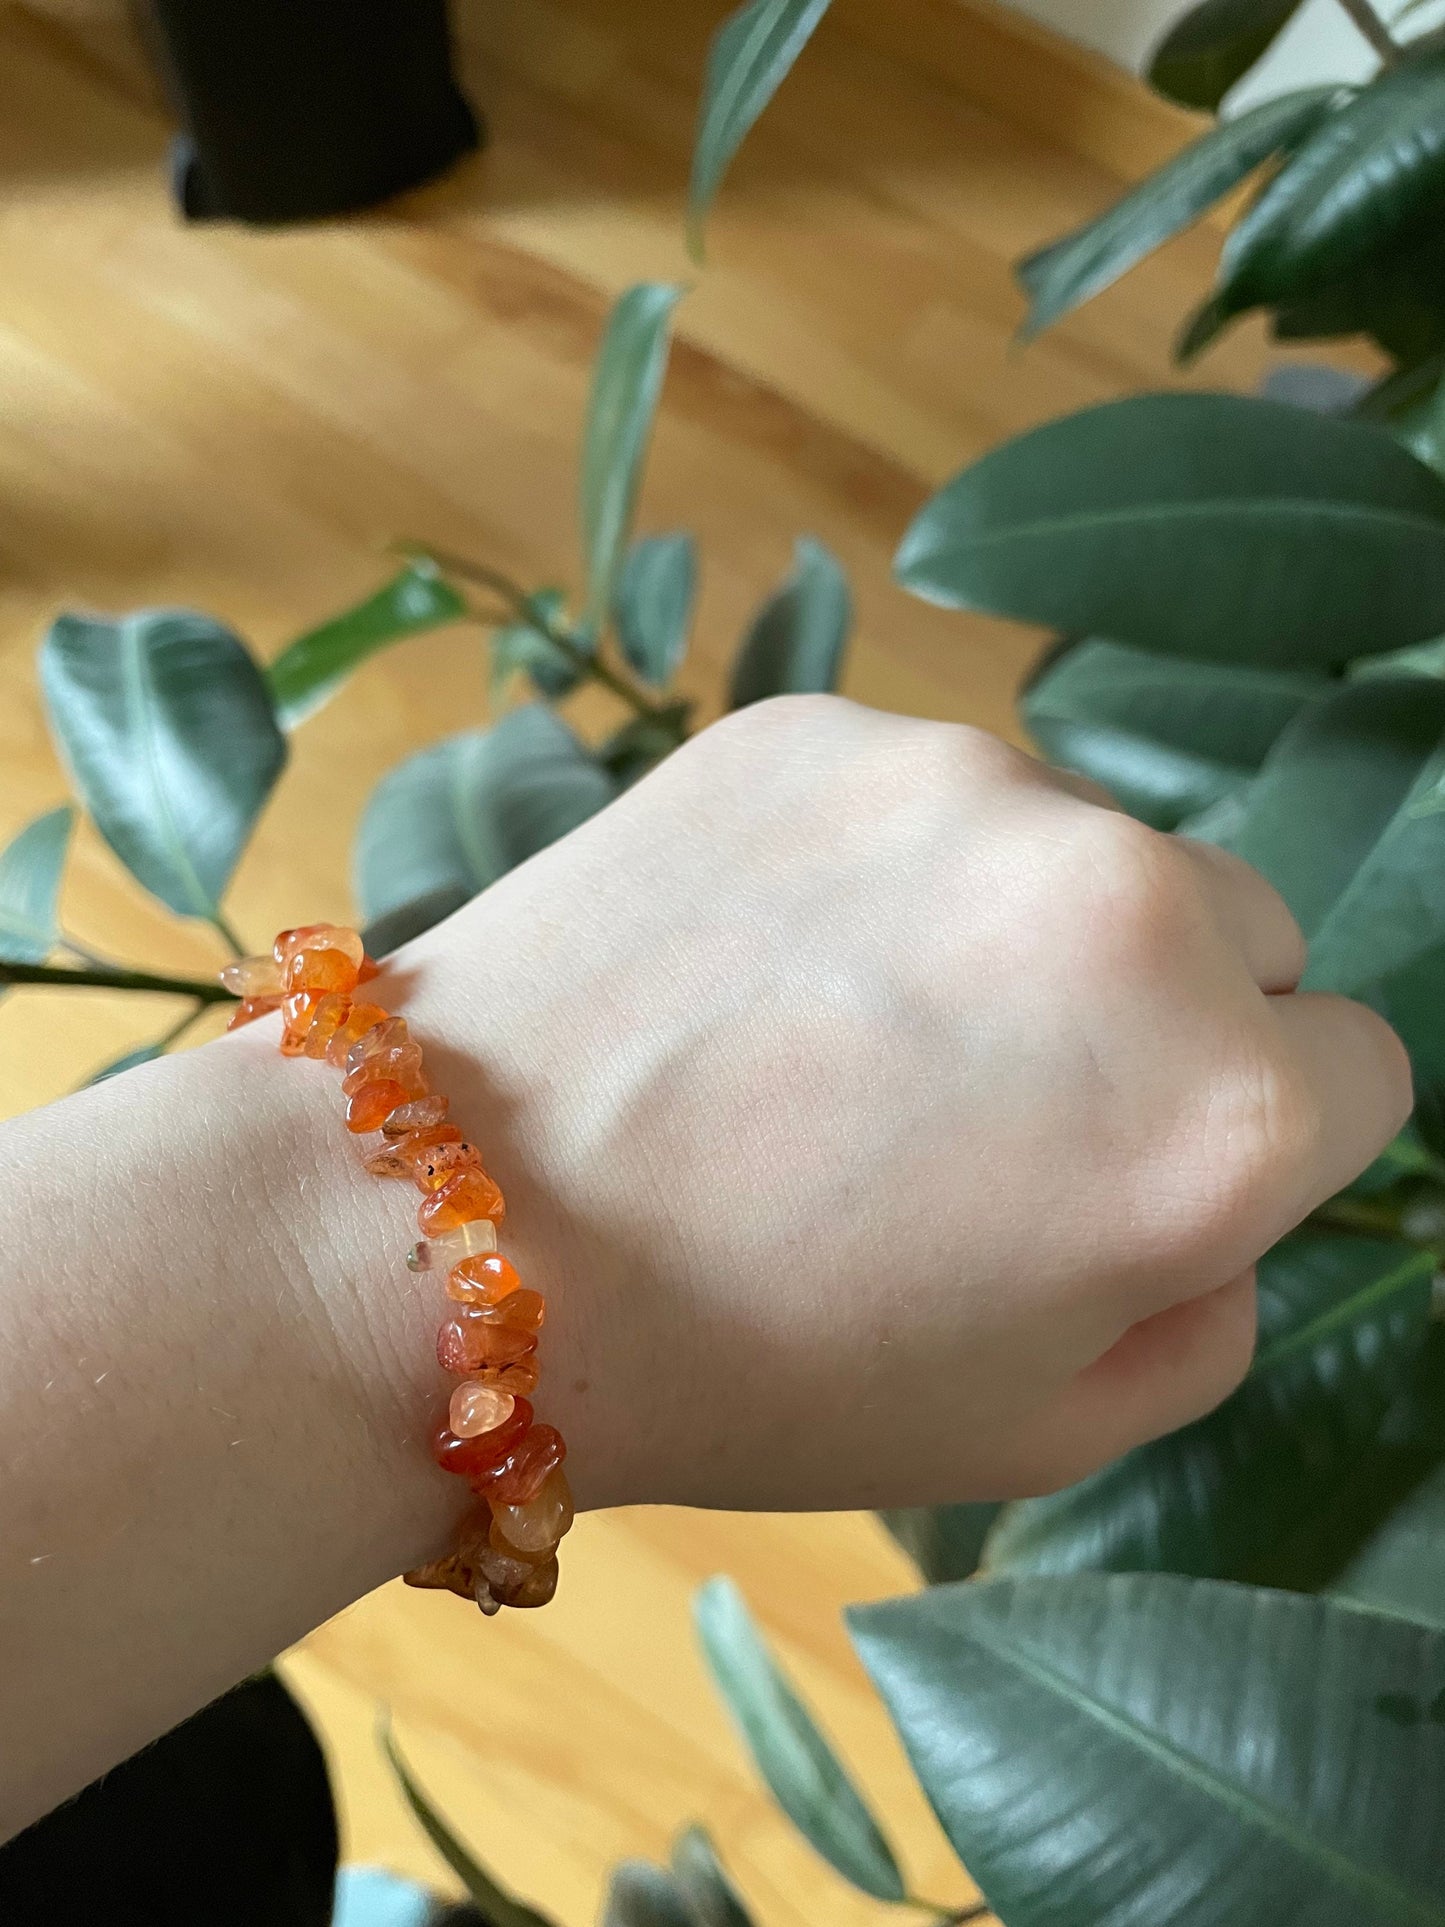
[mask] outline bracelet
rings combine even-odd
[[[405,1020],[354,994],[378,971],[355,930],[319,923],[281,932],[270,956],[240,958],[220,971],[221,982],[241,999],[228,1027],[234,1029],[278,1008],[283,1015],[282,1054],[325,1060],[344,1072],[345,1124],[353,1134],[381,1133],[381,1143],[364,1157],[365,1169],[382,1178],[412,1179],[424,1196],[417,1215],[421,1237],[406,1259],[412,1271],[445,1271],[450,1310],[438,1333],[437,1358],[442,1370],[459,1380],[433,1442],[433,1456],[442,1469],[465,1478],[480,1502],[462,1523],[455,1552],[403,1575],[412,1586],[450,1590],[492,1615],[503,1605],[532,1608],[549,1602],[557,1586],[557,1547],[573,1522],[573,1504],[563,1465],[566,1444],[554,1426],[535,1422],[531,1397],[540,1378],[536,1352],[546,1304],[496,1248],[505,1204],[478,1151],[448,1118],[448,1097],[431,1091]]]

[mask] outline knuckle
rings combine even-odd
[[[1072,906],[1080,938],[1087,955],[1117,968],[1156,970],[1176,960],[1179,950],[1200,928],[1203,913],[1198,882],[1186,858],[1171,840],[1122,813],[1091,809],[1080,813],[1061,859],[1070,866]]]

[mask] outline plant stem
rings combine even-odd
[[[991,1910],[986,1901],[980,1900],[961,1909],[951,1904],[947,1905],[915,1895],[906,1895],[900,1904],[936,1916],[934,1927],[961,1927],[965,1923],[992,1917]]]
[[[216,915],[209,920],[237,959],[248,955],[246,948],[221,911],[217,910]]]
[[[445,571],[476,582],[501,596],[518,619],[539,633],[563,655],[578,675],[594,679],[628,705],[638,717],[654,720],[666,719],[675,706],[651,697],[629,677],[622,675],[603,659],[579,647],[571,634],[549,622],[539,613],[531,596],[502,572],[433,547],[408,547],[408,552],[423,555]]]
[[[0,961],[0,985],[38,984],[65,987],[123,990],[192,997],[199,1005],[236,1001],[232,993],[217,982],[168,976],[118,967],[75,969],[45,965],[32,965]]]
[[[1401,48],[1370,0],[1339,0],[1339,4],[1361,35],[1387,67],[1400,58]]]
[[[205,1012],[209,1008],[209,1004],[197,1000],[188,1011],[156,1041],[156,1048],[163,1052],[176,1042]]]

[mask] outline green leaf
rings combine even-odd
[[[374,959],[381,960],[450,916],[475,894],[466,885],[444,886],[388,910],[369,921],[361,931],[366,953]]]
[[[378,919],[428,898],[439,902],[450,892],[455,907],[601,809],[615,793],[612,780],[564,723],[541,703],[515,708],[489,730],[462,732],[410,757],[382,778],[364,812],[355,849],[355,892],[366,919]]]
[[[685,1895],[671,1873],[644,1860],[626,1860],[614,1869],[602,1911],[601,1927],[700,1927],[699,1919],[689,1906]]]
[[[1441,1465],[1420,1483],[1332,1583],[1333,1595],[1377,1611],[1395,1614],[1445,1632],[1445,1465]]]
[[[59,942],[57,901],[75,813],[73,807],[66,804],[31,821],[0,853],[0,960],[16,963],[42,963]]]
[[[1340,91],[1324,86],[1287,94],[1212,127],[1100,216],[1018,263],[1016,277],[1031,303],[1021,334],[1030,339],[1120,278],[1171,237],[1185,230],[1264,161],[1291,147],[1316,126]],[[1291,11],[1299,0],[1287,0]]]
[[[852,1635],[950,1840],[998,1916],[1020,1927],[1439,1927],[1445,1920],[1445,1832],[1438,1819],[1445,1756],[1445,1639],[1431,1631],[1312,1598],[1153,1574],[980,1582],[850,1610]]]
[[[491,1877],[438,1812],[409,1769],[397,1747],[388,1722],[383,1722],[379,1736],[383,1750],[408,1804],[431,1843],[463,1885],[486,1927],[553,1927],[548,1917],[516,1898]]]
[[[331,1927],[338,1844],[336,1820],[322,1751],[301,1710],[269,1671],[242,1684],[116,1766],[0,1849],[0,1917],[11,1927],[141,1927],[173,1927],[192,1922],[225,1927]]]
[[[453,622],[467,615],[467,603],[430,558],[416,557],[378,593],[296,639],[275,659],[266,672],[279,722],[288,731],[320,709],[363,661],[397,641]]]
[[[611,606],[616,579],[631,528],[643,467],[668,358],[670,317],[684,289],[670,284],[642,283],[629,288],[618,300],[610,315],[593,375],[581,465],[581,518],[588,590],[585,628],[598,631]]]
[[[714,1843],[704,1828],[695,1824],[684,1830],[674,1843],[671,1858],[671,1870],[698,1927],[752,1927],[751,1917],[722,1863]]]
[[[1003,1508],[997,1502],[978,1502],[946,1506],[882,1510],[877,1516],[930,1585],[950,1583],[970,1578],[979,1568],[984,1542]]]
[[[117,620],[65,615],[52,626],[41,649],[40,675],[50,724],[75,788],[107,843],[142,885],[178,914],[217,920],[221,897],[287,755],[265,680],[240,640],[206,616],[184,611],[142,610]]]
[[[688,210],[688,247],[695,261],[703,261],[705,221],[724,175],[748,133],[776,94],[828,9],[829,0],[752,0],[729,15],[715,34],[710,47],[694,147]]]
[[[906,1890],[893,1852],[846,1770],[767,1649],[734,1582],[719,1575],[701,1587],[694,1602],[698,1632],[713,1677],[762,1776],[785,1813],[823,1857],[854,1886],[882,1900],[901,1901]]]
[[[1320,676],[1174,659],[1090,638],[1059,653],[1025,689],[1020,706],[1024,725],[1050,760],[1102,783],[1129,812],[1157,828],[1168,830],[1237,789],[1254,773],[1286,725],[1335,686]]]
[[[1445,634],[1445,485],[1380,428],[1257,399],[1198,393],[1146,395],[1090,409],[1031,431],[986,455],[931,499],[908,530],[895,564],[903,585],[930,600],[1175,654],[1265,666],[1325,666]]]
[[[549,631],[565,630],[570,643],[584,659],[595,653],[596,635],[573,631],[568,627],[565,591],[550,587],[538,590],[527,599],[535,620],[502,625],[494,631],[491,641],[490,697],[494,705],[500,701],[514,674],[525,672],[537,690],[550,700],[557,700],[571,692],[582,680],[583,671],[553,640]]]
[[[1430,1324],[1432,1255],[1399,1241],[1300,1231],[1266,1254],[1259,1267],[1260,1343],[1245,1383],[1209,1417],[1138,1449],[1068,1490],[1009,1506],[989,1539],[984,1561],[989,1571],[1167,1570],[1207,1577],[1246,1578],[1303,1515],[1329,1509],[1360,1455],[1380,1431],[1387,1413],[1412,1381]]]
[[[696,539],[686,531],[645,538],[631,545],[617,585],[614,614],[623,656],[644,680],[656,688],[665,688],[672,680],[686,652],[696,596],[698,567]]]
[[[1314,939],[1411,794],[1445,733],[1445,684],[1420,678],[1378,677],[1340,685],[1324,701],[1304,711],[1281,733],[1246,800],[1242,821],[1229,839],[1232,849],[1260,870],[1284,897],[1308,937]]]
[[[1336,280],[1407,232],[1416,220],[1430,220],[1445,183],[1445,50],[1405,59],[1383,73],[1313,131],[1265,187],[1225,241],[1217,293],[1233,313],[1258,305],[1287,303]]]
[[[97,1085],[140,1065],[154,1061],[164,1054],[164,1046],[161,1040],[143,1045],[125,1053],[96,1072],[86,1080],[86,1087]]]
[[[680,745],[686,736],[691,707],[689,703],[676,703],[656,714],[634,716],[596,750],[597,760],[612,777],[619,790],[628,787],[647,773]]]
[[[1158,91],[1186,106],[1211,111],[1217,109],[1224,96],[1263,55],[1297,10],[1302,0],[1199,0],[1172,26],[1150,57],[1146,77]]]
[[[796,542],[793,573],[756,615],[735,661],[729,687],[729,708],[737,709],[775,694],[830,692],[836,688],[853,619],[852,603],[845,572],[828,549],[810,536]]]

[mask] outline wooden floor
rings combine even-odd
[[[165,121],[123,40],[0,9],[0,835],[63,795],[34,695],[32,650],[45,622],[63,605],[197,604],[231,621],[262,653],[381,579],[387,539],[410,534],[497,562],[533,581],[575,579],[573,462],[590,357],[609,298],[634,277],[682,277],[680,205],[701,52],[722,0],[464,0],[460,23],[468,85],[493,128],[487,155],[385,216],[307,232],[260,234],[179,226],[164,191]],[[954,0],[841,0],[723,196],[707,272],[685,305],[642,516],[647,527],[695,526],[706,548],[705,597],[687,688],[709,702],[747,610],[785,570],[794,533],[817,532],[852,569],[861,619],[846,688],[879,705],[1010,728],[1010,692],[1035,640],[1017,630],[925,609],[890,586],[888,555],[927,488],[1002,436],[1050,415],[1164,380],[1169,332],[1211,268],[1212,235],[1191,236],[1032,350],[1009,345],[1019,312],[1008,261],[1103,203],[1118,183],[1096,157],[1141,166],[1175,131],[1126,87],[958,13]],[[322,1721],[337,1772],[349,1853],[447,1882],[386,1780],[372,1732],[384,1704],[419,1772],[496,1870],[571,1927],[593,1919],[606,1867],[627,1853],[656,1855],[690,1817],[708,1820],[767,1927],[850,1927],[882,1916],[813,1860],[758,1792],[705,1682],[688,1633],[689,1593],[717,1568],[736,1574],[897,1831],[916,1890],[949,1901],[968,1894],[841,1635],[839,1606],[906,1585],[906,1567],[870,1518],[796,1520],[657,1513],[583,1520],[556,1607],[487,1626],[444,1601],[386,1589],[320,1630],[288,1661],[288,1675]],[[366,791],[405,752],[484,714],[484,669],[475,634],[460,632],[393,654],[307,727],[233,895],[233,920],[254,940],[283,923],[347,913],[348,838]],[[0,1004],[0,1112],[42,1102],[165,1023],[157,1002],[34,992]],[[66,902],[72,929],[135,961],[206,967],[210,937],[169,925],[83,832]],[[1229,342],[1195,378],[1206,385],[1248,385],[1264,360],[1259,338]],[[582,727],[607,720],[604,702],[577,703]]]

